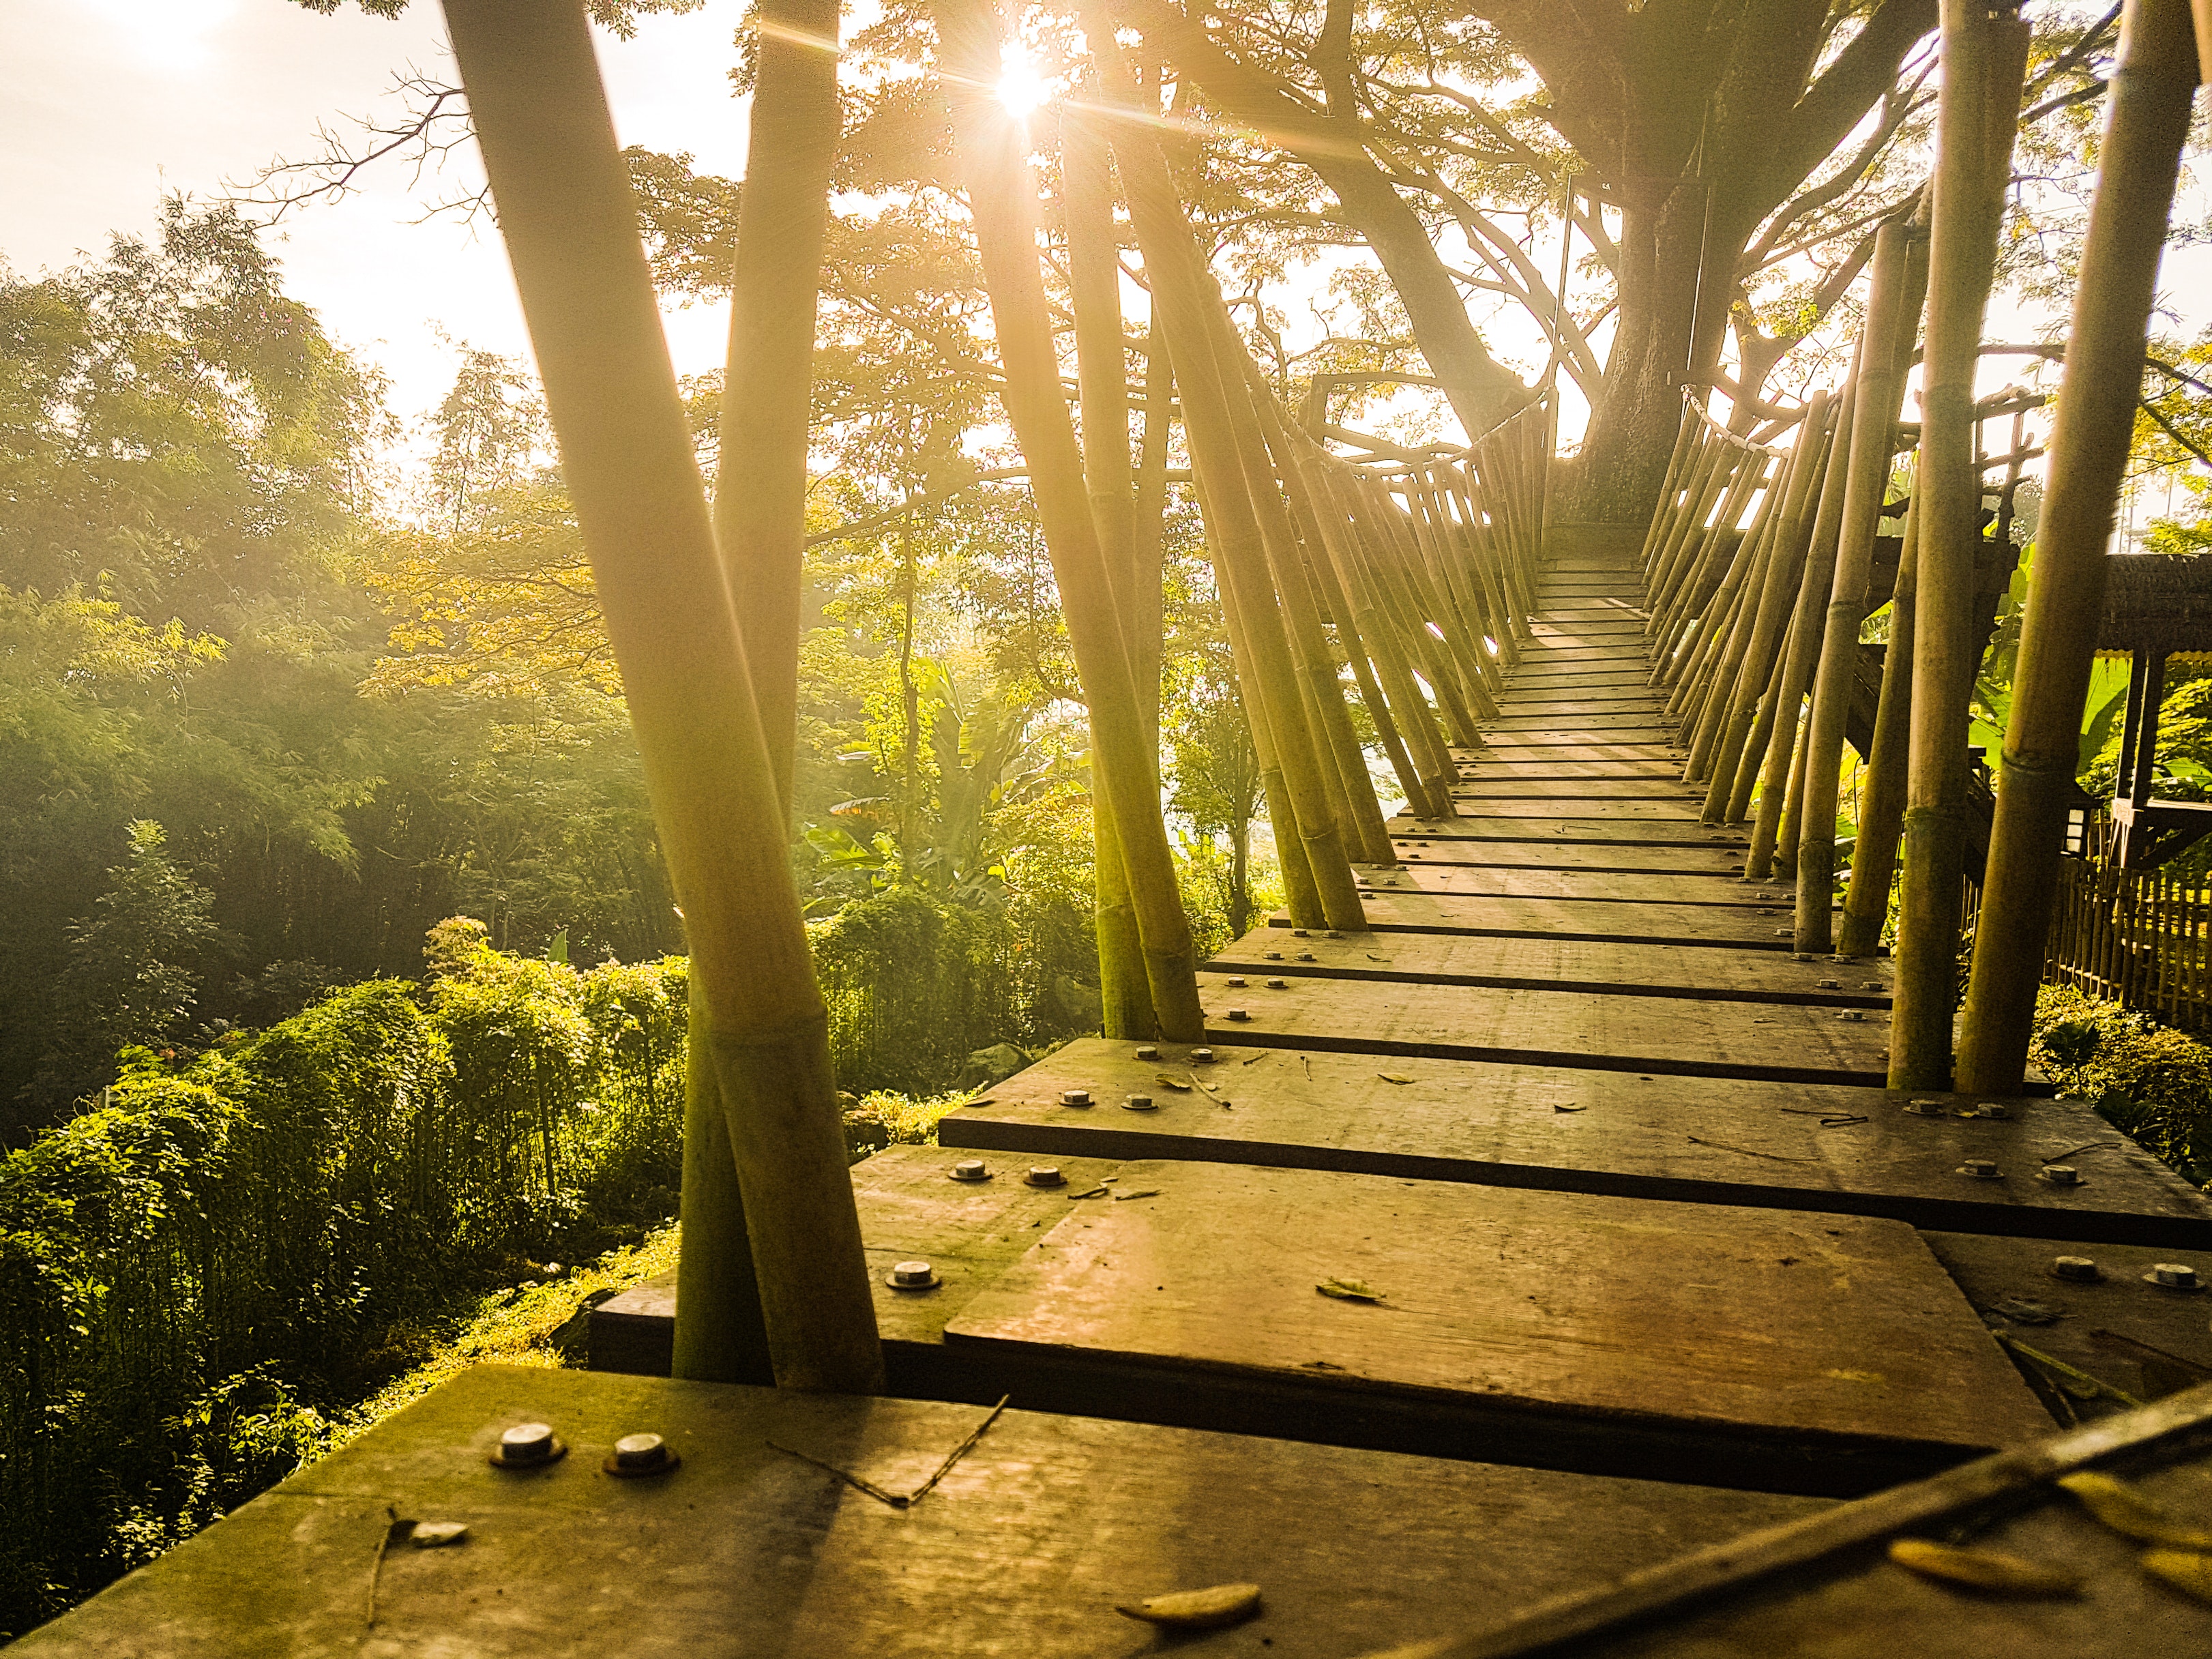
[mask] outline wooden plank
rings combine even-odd
[[[1641,756],[1632,758],[1587,760],[1489,760],[1463,763],[1457,769],[1460,778],[1474,782],[1516,778],[1547,781],[1597,779],[1615,780],[1652,779],[1681,785],[1681,766],[1668,757]]]
[[[1525,1413],[1530,1419],[1700,1425],[1741,1439],[1829,1440],[1956,1450],[2015,1443],[2041,1431],[2045,1415],[1912,1231],[1897,1222],[1213,1164],[1140,1161],[1122,1166],[1125,1187],[1158,1195],[1073,1213],[946,1326],[947,1346],[1110,1356],[1159,1364],[1459,1399],[1469,1411]],[[1365,1282],[1384,1297],[1376,1307],[1316,1294],[1326,1279]]]
[[[1734,880],[1742,868],[1742,853],[1687,845],[1589,847],[1554,839],[1510,842],[1397,837],[1392,842],[1401,858],[1446,866],[1501,868],[1583,869],[1615,873],[1695,874]]]
[[[2207,1332],[2212,1292],[2166,1290],[2145,1281],[2154,1265],[2169,1261],[2193,1267],[2203,1282],[2212,1283],[2212,1237],[2201,1231],[2179,1237],[2100,1242],[2093,1250],[2079,1238],[2055,1235],[1992,1238],[1961,1231],[1929,1231],[1925,1242],[1987,1322],[2035,1350],[2141,1400],[2158,1399],[2212,1376],[2212,1332]],[[2019,1163],[2004,1185],[2045,1188],[2032,1175],[2033,1159],[2081,1141],[2096,1141],[2098,1150],[2075,1152],[2068,1159],[2087,1176],[2087,1185],[2062,1190],[2092,1197],[2100,1186],[2112,1193],[2128,1189],[2136,1165],[2153,1162],[2132,1143],[2089,1118],[2075,1137],[2054,1136]],[[2124,1408],[2109,1395],[2085,1399],[2055,1386],[2026,1358],[2015,1358],[2058,1422],[2063,1425],[2108,1417]],[[2059,1256],[2090,1259],[2099,1277],[2087,1282],[2057,1277],[2053,1266]]]
[[[1498,777],[1479,775],[1471,777],[1462,770],[1467,781],[1450,789],[1455,800],[1545,799],[1614,801],[1652,799],[1702,802],[1705,791],[1686,786],[1678,775],[1643,776],[1627,775],[1593,778],[1540,776],[1533,778]]]
[[[2212,1498],[2212,1457],[2205,1450],[2212,1388],[2206,1388],[1758,1534],[1693,1552],[1659,1570],[1627,1574],[1600,1589],[1542,1601],[1496,1622],[1392,1650],[1404,1659],[1507,1659],[1570,1651],[1597,1659],[1716,1659],[1724,1655],[1817,1654],[1836,1659],[1904,1654],[1936,1659],[2118,1659],[2212,1651],[2212,1604],[2184,1595],[2142,1569],[2143,1544],[2102,1525],[2055,1478],[2094,1468],[2135,1483],[2151,1510],[2194,1519]],[[1964,1544],[2079,1575],[2074,1593],[2037,1597],[1981,1594],[1899,1567],[1884,1547],[1900,1537]]]
[[[1650,800],[1594,799],[1585,795],[1539,797],[1521,800],[1486,797],[1451,790],[1455,800],[1464,799],[1486,816],[1554,818],[1569,815],[1624,822],[1671,821],[1692,824],[1699,823],[1695,804]]]
[[[1662,1200],[1882,1216],[1923,1227],[2009,1235],[1994,1273],[1966,1272],[1942,1235],[1929,1243],[1977,1306],[1990,1306],[2047,1273],[2051,1255],[2093,1244],[2138,1244],[2157,1260],[2191,1259],[2211,1279],[2212,1261],[2172,1253],[2212,1249],[2212,1204],[2164,1165],[2129,1145],[2081,1156],[2088,1182],[2063,1188],[2032,1177],[2043,1158],[2093,1139],[2100,1125],[2081,1102],[2011,1098],[2005,1121],[1955,1115],[1984,1097],[1913,1096],[1870,1089],[1431,1060],[1391,1060],[1218,1044],[1212,1067],[1188,1066],[1183,1048],[1164,1044],[1162,1060],[1138,1060],[1133,1043],[1082,1038],[989,1091],[989,1104],[953,1112],[939,1127],[944,1145],[1031,1157],[1091,1155],[1248,1164]],[[2149,1291],[2133,1257],[2106,1266],[2113,1303],[2139,1302],[2194,1325],[2187,1355],[2204,1346],[2205,1297]],[[2059,1327],[2079,1336],[2119,1316],[2086,1304]],[[1956,1173],[1967,1158],[1995,1159],[2008,1177],[1981,1182]],[[2164,1346],[2175,1328],[2130,1322],[2113,1327]],[[1937,1098],[1946,1115],[1927,1119],[1902,1109],[1909,1098]],[[1066,1088],[1087,1089],[1101,1106],[1071,1109],[1057,1103]],[[1215,1093],[1169,1089],[1161,1076],[1207,1081]],[[1139,1114],[1118,1108],[1130,1093],[1150,1094],[1157,1109]],[[2124,1365],[2118,1384],[2134,1393]]]
[[[1679,777],[1683,761],[1672,744],[1602,741],[1530,744],[1516,739],[1510,744],[1454,750],[1462,770],[1468,767],[1506,768],[1570,765],[1636,766],[1662,769]]]
[[[1583,902],[1570,899],[1486,898],[1442,896],[1401,889],[1381,889],[1362,893],[1363,904],[1370,928],[1380,933],[1405,932],[1662,943],[1680,948],[1743,948],[1790,951],[1792,927],[1753,911],[1717,906]]]
[[[1252,1623],[1173,1638],[1178,1655],[1264,1652],[1327,1659],[1492,1613],[1501,1600],[1580,1587],[1707,1540],[1826,1510],[1819,1500],[1508,1468],[1007,1409],[921,1503],[896,1510],[775,1446],[791,1446],[900,1493],[921,1485],[984,1419],[974,1404],[861,1399],[538,1368],[474,1368],[17,1645],[42,1659],[176,1659],[210,1654],[436,1654],[453,1659],[684,1659],[705,1653],[831,1659],[858,1654],[1132,1656],[1155,1650],[1162,1638],[1112,1611],[1115,1603],[1202,1583],[1259,1582],[1265,1609]],[[489,1468],[487,1453],[507,1425],[549,1421],[572,1449],[547,1471],[519,1474]],[[374,1628],[365,1622],[371,1566],[388,1514],[469,1523],[461,1547],[392,1550],[378,1569]],[[683,1462],[653,1480],[614,1480],[601,1470],[615,1438],[643,1428],[660,1433]],[[1351,1579],[1347,1563],[1387,1557],[1390,1569]]]
[[[1393,837],[1474,842],[1497,841],[1639,846],[1711,846],[1732,849],[1748,846],[1748,832],[1740,828],[1713,828],[1692,822],[1659,820],[1629,821],[1562,815],[1548,819],[1523,817],[1505,817],[1471,812],[1446,820],[1417,818],[1401,814],[1388,821],[1387,828]]]
[[[1418,860],[1393,870],[1381,866],[1354,866],[1361,884],[1375,889],[1427,893],[1444,896],[1499,896],[1556,898],[1589,903],[1650,903],[1713,905],[1771,915],[1793,902],[1788,889],[1777,883],[1751,888],[1735,882],[1721,887],[1705,875],[1616,875],[1591,872],[1434,865]]]
[[[1465,988],[1284,977],[1283,989],[1270,989],[1256,976],[1243,988],[1230,987],[1226,975],[1201,971],[1198,984],[1207,1013],[1207,1038],[1249,1045],[1386,1056],[1449,1058],[1701,1077],[1733,1077],[1878,1087],[1886,1080],[1888,1023],[1879,1012],[1852,1021],[1829,1009],[1620,994],[1603,996],[1532,988]]]
[[[1533,988],[1608,995],[1623,994],[1828,1008],[1887,1009],[1893,979],[1887,960],[1852,965],[1849,973],[1830,960],[1775,963],[1765,951],[1699,951],[1690,956],[1662,945],[1407,935],[1381,941],[1370,937],[1315,935],[1262,927],[1217,951],[1206,966],[1258,980],[1273,976],[1492,988]]]
[[[1634,711],[1614,714],[1597,713],[1572,715],[1571,729],[1581,732],[1613,733],[1629,730],[1650,730],[1654,735],[1652,740],[1662,740],[1656,734],[1674,729],[1662,724],[1652,712]],[[1493,731],[1564,730],[1561,720],[1512,714],[1502,715],[1483,724],[1485,733]]]

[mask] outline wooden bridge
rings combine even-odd
[[[1584,540],[1545,563],[1532,628],[1479,748],[1460,750],[1454,817],[1392,823],[1401,866],[1363,868],[1371,933],[1261,927],[1205,967],[1205,1045],[1079,1040],[946,1118],[939,1147],[894,1147],[854,1171],[895,1400],[835,1399],[665,1381],[674,1285],[649,1284],[595,1310],[590,1373],[477,1370],[24,1644],[31,1652],[680,1653],[1148,1653],[1164,1639],[1113,1608],[1160,1592],[1249,1580],[1264,1597],[1252,1622],[1173,1639],[1179,1650],[1350,1656],[1492,1628],[1512,1608],[1565,1597],[1484,1653],[1666,1607],[1669,1593],[1611,1581],[1755,1533],[1729,1571],[1814,1570],[1861,1621],[1901,1596],[1928,1630],[1972,1638],[1976,1611],[1859,1548],[1912,1502],[1940,1517],[2003,1497],[2003,1452],[2212,1373],[2204,1294],[2156,1283],[2162,1263],[2212,1279],[2212,1206],[2075,1101],[1899,1095],[1883,1088],[1888,964],[1794,955],[1784,899],[1740,878],[1744,836],[1706,828],[1650,689],[1634,549]],[[2212,1611],[2136,1590],[2142,1651],[2204,1650]],[[543,1420],[573,1449],[558,1465],[518,1472],[487,1466],[506,1429]],[[619,1436],[661,1434],[681,1465],[634,1481],[602,1468]],[[1793,1613],[1757,1602],[1701,1616],[1785,1649]],[[2062,1510],[2009,1524],[2101,1560],[2093,1525]],[[2112,1420],[2159,1446],[2190,1416],[2177,1403]],[[465,1521],[465,1548],[414,1550],[403,1522]],[[1711,1585],[1710,1559],[1650,1581]],[[988,1421],[927,1497],[904,1500]]]

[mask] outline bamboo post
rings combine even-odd
[[[446,0],[445,12],[601,604],[617,660],[701,994],[695,1030],[708,1051],[740,1188],[775,1378],[785,1387],[869,1393],[882,1386],[882,1360],[830,1063],[826,1020],[785,854],[783,802],[672,370],[581,0]]]
[[[1128,443],[1127,385],[1109,155],[1103,136],[1084,110],[1066,110],[1062,121],[1062,173],[1072,307],[1075,325],[1085,478],[1116,615],[1133,620],[1138,606],[1134,503]],[[1103,794],[1093,792],[1095,923],[1105,1036],[1113,1038],[1150,1037],[1158,1033],[1133,906],[1114,819]],[[1136,687],[1139,704],[1152,713],[1141,678]],[[1146,720],[1157,757],[1157,719]]]
[[[1154,782],[1157,758],[1138,695],[1123,617],[1116,613],[1108,564],[1091,516],[1082,465],[1062,392],[1036,252],[1037,193],[1027,161],[1026,137],[991,94],[1000,74],[1000,45],[997,19],[984,0],[934,0],[945,79],[1004,373],[1001,398],[1024,455],[1091,718],[1094,789],[1103,785],[1127,877],[1160,1035],[1172,1041],[1198,1041],[1205,1032],[1189,933]]]
[[[1850,957],[1871,955],[1878,949],[1887,918],[1904,817],[1917,616],[1917,573],[1920,508],[1917,499],[1908,507],[1891,608],[1890,634],[1874,732],[1862,791],[1858,825],[1841,927],[1836,943],[1837,955]]]
[[[1814,676],[1804,777],[1807,821],[1820,828],[1809,842],[1800,840],[1796,858],[1796,951],[1823,955],[1832,949],[1835,824],[1849,709],[1856,683],[1859,631],[1863,620],[1881,508],[1893,458],[1893,437],[1911,337],[1917,331],[1919,308],[1911,268],[1911,230],[1893,221],[1878,231],[1863,338],[1868,345],[1857,389],[1839,542]]]
[[[1987,1091],[2017,1089],[2023,1076],[2066,809],[2077,763],[2081,713],[2103,603],[2105,554],[2133,429],[2149,312],[2183,147],[2191,125],[2194,88],[2188,15],[2181,0],[2130,0],[2124,16],[2119,60],[2114,75],[2049,459],[2046,492],[2017,662],[1989,861],[1983,925],[1976,943],[1960,1054],[1960,1086]]]
[[[1917,491],[1922,497],[1910,750],[1889,1079],[1893,1088],[1948,1088],[1952,1079],[1954,1015],[1957,1006],[1967,709],[1978,653],[1974,649],[1975,563],[1979,538],[1980,477],[1974,464],[1974,383],[1984,315],[1991,283],[2030,33],[2014,5],[1992,13],[1987,0],[1943,0],[1942,13],[1945,78],[1940,106]]]

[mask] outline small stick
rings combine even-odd
[[[952,1450],[936,1471],[907,1500],[908,1504],[917,1502],[930,1492],[962,1457],[972,1449],[1006,1407],[1011,1398],[1010,1395],[1002,1396],[987,1416],[958,1446]]]
[[[831,1474],[867,1494],[895,1508],[905,1508],[908,1500],[848,1471],[800,1450],[769,1440],[765,1443],[769,1448],[799,1458]]]
[[[1002,1396],[984,1419],[945,1459],[926,1481],[908,1494],[897,1494],[805,1452],[770,1440],[764,1443],[771,1448],[809,1462],[893,1508],[904,1510],[924,1498],[979,1441],[1008,1405],[1011,1395]]]
[[[2058,1153],[2045,1157],[2041,1161],[2046,1166],[2085,1151],[2118,1148],[2120,1143],[2108,1142],[2086,1143]]]
[[[1694,1136],[1688,1136],[1690,1143],[1777,1161],[1796,1162],[1814,1161],[1805,1158],[1771,1153],[1740,1147],[1726,1143],[1705,1139]]]
[[[387,1524],[379,1540],[374,1560],[366,1608],[365,1628],[374,1628],[377,1620],[377,1605],[382,1567],[390,1547],[395,1539],[411,1530],[416,1524],[413,1521],[402,1522],[392,1506],[386,1505]]]

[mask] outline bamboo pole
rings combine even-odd
[[[1201,1038],[1205,1018],[1196,988],[1192,942],[1153,781],[1157,760],[1138,694],[1123,617],[1115,612],[1110,574],[1091,517],[1083,471],[1060,380],[1036,250],[1037,194],[1026,158],[1026,136],[993,96],[1001,65],[999,24],[985,0],[933,0],[946,83],[1004,373],[1001,398],[1024,456],[1091,717],[1094,787],[1104,787],[1128,879],[1153,1006],[1162,1036],[1183,1042]]]
[[[1951,1082],[1961,895],[1967,709],[1978,656],[1973,645],[1980,481],[1974,458],[1974,382],[2031,32],[2013,6],[1992,15],[1987,0],[1942,0],[1942,13],[1945,78],[1940,106],[1917,491],[1923,500],[1916,576],[1917,597],[1910,748],[1889,1081],[1897,1089],[1947,1088]]]
[[[827,1023],[784,853],[783,802],[673,374],[580,0],[446,0],[445,12],[601,604],[617,660],[701,994],[695,1030],[708,1052],[741,1191],[775,1378],[785,1387],[869,1393],[882,1386],[882,1361],[830,1062]]]
[[[1796,854],[1796,951],[1823,955],[1831,950],[1834,875],[1834,838],[1845,732],[1856,678],[1858,635],[1864,617],[1880,514],[1893,458],[1893,437],[1911,336],[1917,332],[1919,307],[1913,296],[1908,228],[1892,222],[1877,232],[1865,328],[1867,351],[1857,388],[1839,544],[1814,675],[1804,769],[1805,820],[1821,827],[1810,841],[1800,840]]]
[[[2103,602],[2106,550],[2131,436],[2150,305],[2193,103],[2188,17],[2180,0],[2130,0],[2124,16],[2119,61],[2112,82],[2095,198],[2086,241],[2048,468],[2048,483],[2019,653],[1988,866],[1984,919],[1976,943],[1960,1061],[1961,1087],[1990,1091],[2017,1090],[2022,1079],[2066,809],[2077,763],[2081,712]]]
[[[1134,622],[1138,606],[1133,487],[1128,447],[1128,411],[1118,257],[1113,223],[1113,182],[1108,147],[1094,120],[1079,107],[1066,111],[1062,120],[1062,173],[1072,307],[1075,323],[1085,479],[1116,614]],[[1103,795],[1093,793],[1095,923],[1105,1036],[1110,1038],[1152,1037],[1158,1033],[1131,892],[1113,817]],[[1146,720],[1157,758],[1157,718]],[[1140,706],[1147,702],[1140,678],[1136,687]],[[1136,653],[1130,649],[1132,673],[1136,676]]]
[[[1917,574],[1920,511],[1917,500],[1908,507],[1893,598],[1891,623],[1874,733],[1863,780],[1849,885],[1835,951],[1841,957],[1869,956],[1876,952],[1887,922],[1905,804],[1905,789],[1917,617]]]

